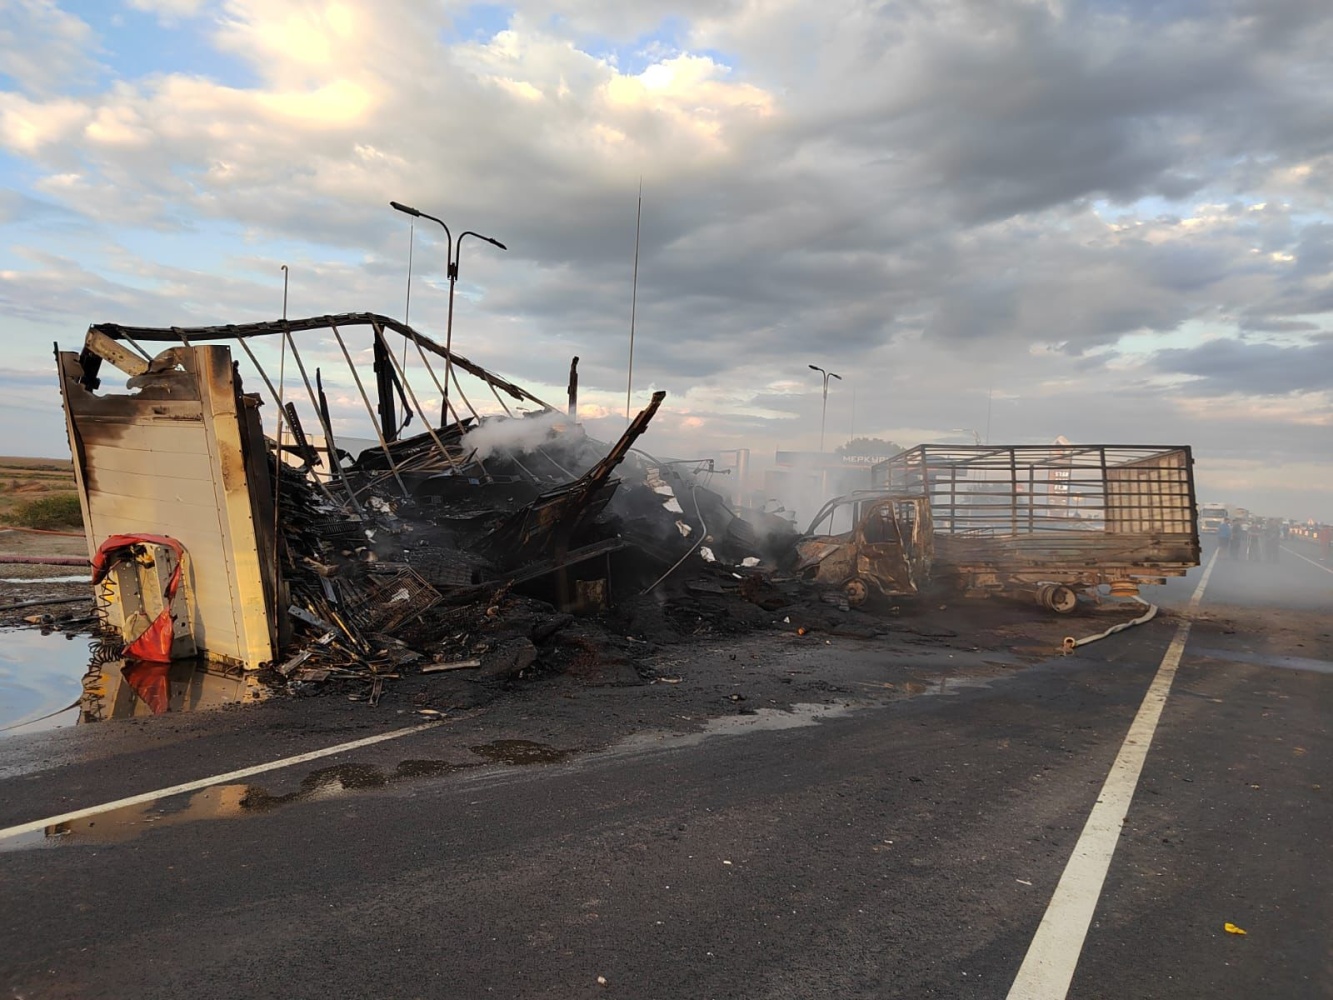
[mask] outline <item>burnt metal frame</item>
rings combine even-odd
[[[934,514],[937,558],[957,573],[969,589],[987,590],[1054,581],[1077,587],[1122,581],[1161,582],[1165,576],[1180,576],[1200,561],[1191,452],[1188,446],[1096,444],[1086,445],[973,446],[921,445],[875,466],[871,475],[882,490],[927,497]]]
[[[1188,535],[1193,532],[1195,500],[1190,447],[1097,444],[994,446],[920,445],[873,467],[872,478],[878,487],[896,492],[924,493],[931,501],[937,528],[945,533],[976,536],[1016,535],[1062,531]],[[1151,482],[1135,483],[1134,473],[1143,473]]]
[[[78,360],[81,373],[79,382],[92,392],[100,386],[99,374],[109,342],[125,341],[143,352],[137,341],[186,344],[211,341],[237,341],[272,394],[273,385],[246,341],[251,338],[275,336],[291,349],[317,417],[329,443],[331,474],[340,481],[352,508],[360,511],[360,504],[337,459],[322,390],[312,386],[297,349],[294,333],[327,330],[338,342],[357,387],[365,401],[376,434],[395,478],[407,493],[388,447],[399,435],[394,393],[402,397],[405,410],[411,405],[419,413],[425,412],[393,353],[384,342],[384,330],[391,330],[413,343],[444,402],[442,431],[451,411],[460,436],[465,430],[462,419],[447,397],[450,375],[466,404],[454,366],[485,382],[507,413],[500,391],[521,402],[535,403],[548,413],[555,408],[521,387],[456,354],[405,324],[374,313],[350,313],[257,323],[201,327],[137,327],[108,323],[91,325]],[[355,364],[339,332],[339,327],[368,326],[373,330],[373,361],[378,407],[371,407]],[[428,419],[424,430],[447,463],[456,473],[460,468],[459,458],[448,451]],[[442,387],[427,359],[426,351],[446,359],[446,383]],[[280,393],[273,394],[278,404],[276,440],[280,440],[285,419]],[[467,403],[475,419],[480,415]],[[477,462],[484,477],[486,468]]]
[[[93,325],[89,328],[115,340],[177,343],[186,338],[189,342],[239,339],[327,329],[331,327],[374,326],[394,331],[423,349],[443,358],[454,367],[460,368],[520,402],[533,403],[548,411],[556,408],[526,390],[443,346],[404,323],[382,315],[371,313],[348,313],[256,323],[184,328],[180,327],[155,328],[130,326],[111,323]],[[86,350],[79,360],[85,373],[82,383],[90,389],[97,389],[101,358]]]

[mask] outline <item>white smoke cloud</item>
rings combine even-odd
[[[478,459],[484,460],[500,449],[521,452],[530,452],[541,446],[554,442],[561,436],[572,432],[576,426],[567,415],[559,411],[550,411],[537,415],[513,418],[497,417],[489,418],[462,437],[462,446],[468,450],[476,449]]]

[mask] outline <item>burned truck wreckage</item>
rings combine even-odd
[[[1200,563],[1191,449],[1185,446],[1060,445],[984,446],[919,445],[874,466],[871,477],[879,491],[916,501],[932,518],[934,571],[941,584],[978,596],[996,593],[1027,594],[1052,611],[1069,612],[1076,606],[1079,593],[1105,586],[1115,596],[1135,596],[1142,584],[1160,584]]]
[[[192,329],[93,325],[80,352],[56,352],[62,397],[104,636],[116,655],[155,662],[200,656],[287,686],[346,680],[372,703],[399,672],[469,670],[501,679],[547,670],[595,670],[599,660],[635,668],[647,622],[677,617],[678,635],[768,625],[800,595],[845,609],[910,598],[945,584],[974,594],[1025,593],[1052,610],[1070,611],[1079,592],[1105,585],[1122,594],[1198,563],[1190,450],[1089,446],[1027,455],[1021,448],[913,449],[873,469],[873,489],[830,501],[803,538],[785,518],[731,503],[683,462],[657,459],[636,447],[666,395],[658,391],[611,445],[590,439],[577,421],[578,357],[570,367],[567,406],[559,408],[397,321],[369,312]],[[322,363],[338,363],[336,404],[361,408],[374,440],[336,433]],[[500,407],[484,415],[466,394],[460,372]]]
[[[471,667],[496,675],[519,674],[546,652],[565,660],[595,657],[594,645],[573,616],[649,600],[687,575],[695,591],[775,599],[765,583],[748,579],[761,562],[773,566],[795,536],[787,521],[758,512],[746,520],[691,475],[634,448],[666,394],[658,392],[610,447],[588,438],[575,420],[578,358],[571,367],[568,409],[564,412],[395,320],[372,314],[347,314],[242,326],[155,329],[104,324],[89,328],[82,352],[58,352],[62,395],[101,616],[128,656],[163,660],[201,655],[249,671],[268,667],[287,680],[310,682],[342,677],[371,678],[376,698],[384,678],[410,662],[430,671]],[[310,367],[297,344],[303,332],[334,341],[375,433],[375,445],[353,453],[337,441],[322,370]],[[300,373],[299,390],[284,394],[250,346],[259,338],[280,338],[284,360]],[[504,414],[482,417],[464,390],[459,371],[483,383]],[[407,374],[409,350],[417,380],[429,379],[444,420],[433,419]],[[238,347],[258,375],[261,392],[248,392],[229,344]],[[369,335],[370,374],[358,371],[351,331]],[[98,391],[114,371],[129,391]],[[415,417],[424,427],[412,436],[403,432]],[[144,345],[171,344],[155,354]],[[276,414],[264,427],[260,411]]]

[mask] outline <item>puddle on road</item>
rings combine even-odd
[[[633,735],[592,756],[603,759],[643,754],[696,746],[711,738],[740,736],[758,732],[791,729],[812,726],[824,720],[837,718],[850,714],[857,706],[850,703],[827,704],[799,703],[791,706],[790,710],[762,708],[749,713],[705,719],[703,728],[695,732],[653,731]]]
[[[89,668],[84,677],[79,721],[86,723],[170,713],[202,711],[240,702],[261,700],[267,693],[252,674],[201,660],[178,660],[168,664],[137,661],[112,660]]]
[[[0,736],[27,734],[85,723],[174,712],[198,711],[236,702],[258,700],[264,692],[253,678],[201,660],[186,660],[165,664],[116,660],[101,662],[90,651],[90,638],[25,629],[0,629]]]
[[[944,695],[959,693],[965,690],[990,687],[995,678],[966,676],[962,677],[942,676],[932,680],[918,680],[914,679],[898,682],[856,682],[862,687],[877,691],[882,691],[891,699]],[[1006,663],[991,664],[1000,668],[1007,667]]]
[[[208,787],[196,792],[100,813],[80,820],[51,825],[45,830],[0,841],[0,852],[36,847],[115,844],[127,842],[153,829],[200,821],[236,819],[262,814],[296,802],[329,800],[351,792],[384,788],[400,782],[446,775],[469,766],[434,760],[404,760],[391,772],[372,765],[349,763],[316,770],[305,776],[296,790],[283,794],[271,794],[264,787],[239,783]]]
[[[246,794],[241,798],[236,815],[255,814],[295,802],[324,800],[336,797],[346,792],[379,789],[405,781],[442,776],[458,770],[465,766],[437,760],[405,760],[389,773],[374,765],[348,763],[318,770],[307,774],[296,791],[280,795],[272,795],[259,786],[226,786],[246,789]]]
[[[490,743],[469,747],[471,751],[494,763],[510,765],[525,765],[554,763],[568,758],[573,751],[558,749],[545,744],[519,739],[497,740]]]
[[[401,782],[439,777],[480,768],[484,764],[408,759],[388,772],[374,765],[347,763],[312,771],[290,792],[275,795],[261,786],[237,783],[210,787],[191,793],[108,811],[79,820],[52,825],[42,831],[0,840],[0,853],[38,847],[114,844],[129,841],[152,829],[197,821],[237,819],[263,814],[293,803],[329,800],[345,794],[386,788]],[[699,733],[642,733],[606,750],[586,755],[588,761],[638,752],[695,745],[711,738],[811,726],[823,720],[848,715],[856,706],[849,704],[797,704],[791,710],[761,709],[753,713],[709,719]],[[471,752],[493,764],[516,765],[552,764],[573,757],[577,752],[523,739],[503,739],[470,747]]]
[[[59,633],[44,634],[34,629],[0,629],[0,735],[17,732],[27,733],[73,725],[78,721],[77,705],[82,692],[80,681],[89,666],[89,644],[86,638],[69,638]]]

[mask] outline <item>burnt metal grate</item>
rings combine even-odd
[[[310,522],[306,527],[306,531],[320,539],[332,543],[354,541],[364,545],[367,541],[365,531],[367,524],[359,520],[337,519],[329,519]]]
[[[403,566],[388,574],[376,574],[371,576],[359,597],[348,605],[348,615],[361,630],[372,632],[392,631],[436,605],[441,599],[440,593],[409,567]]]

